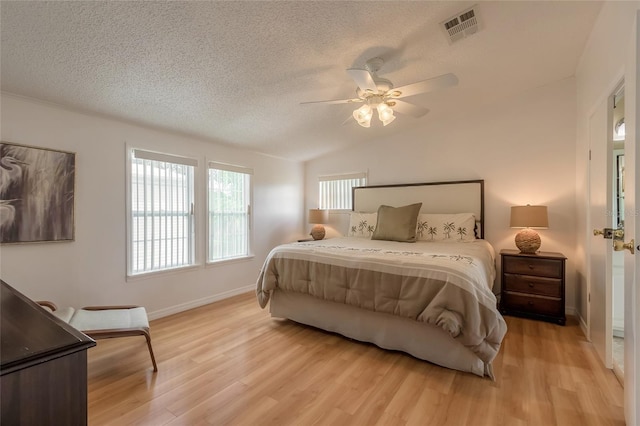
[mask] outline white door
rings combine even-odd
[[[633,238],[632,248],[637,251],[640,244],[640,224],[638,218],[640,207],[640,186],[636,172],[640,169],[640,132],[637,127],[640,122],[640,87],[638,83],[640,68],[638,64],[640,57],[640,31],[639,27],[640,11],[636,13],[625,70],[625,123],[626,127],[625,150],[625,242],[630,243]],[[640,254],[632,254],[630,250],[625,250],[624,266],[625,270],[625,349],[624,368],[625,418],[627,425],[640,425],[640,404],[638,400],[640,396],[640,353],[636,337],[640,331],[640,291],[638,283],[640,279]]]
[[[590,236],[589,283],[589,325],[590,337],[601,359],[607,368],[612,368],[612,276],[611,272],[612,258],[612,239],[605,239],[602,234]],[[610,140],[608,123],[612,102],[608,97],[598,107],[591,116],[589,122],[589,139],[590,147],[589,180],[590,184],[589,201],[590,209],[589,213],[591,228],[595,231],[602,231],[613,226],[612,215],[606,213],[612,211],[611,180],[612,174]]]

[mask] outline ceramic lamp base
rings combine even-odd
[[[314,225],[312,229],[310,234],[313,238],[315,240],[322,240],[325,236],[325,230],[324,226],[320,225]]]
[[[515,243],[521,253],[534,254],[537,252],[541,244],[541,240],[537,232],[533,229],[525,228],[516,235],[515,239]]]

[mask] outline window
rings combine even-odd
[[[251,202],[251,178],[253,171],[247,168],[214,162],[208,163],[208,262],[214,262],[234,258],[250,256]]]
[[[129,195],[128,206],[129,217],[128,238],[129,242],[128,273],[132,275],[189,266],[195,264],[194,247],[194,175],[197,160],[165,154],[133,149],[130,153]]]
[[[351,174],[319,177],[319,209],[337,210],[341,209],[352,210],[352,188],[366,185],[366,173],[355,173]]]

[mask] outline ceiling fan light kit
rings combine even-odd
[[[365,103],[352,112],[353,117],[359,125],[366,128],[370,127],[373,114],[373,108],[377,109],[379,119],[385,127],[396,119],[395,112],[410,115],[417,118],[425,115],[428,111],[427,109],[400,99],[411,96],[457,85],[459,79],[453,74],[446,74],[404,86],[395,89],[391,81],[377,76],[377,72],[384,62],[381,58],[373,58],[366,62],[364,69],[348,69],[347,72],[357,85],[356,92],[357,98],[323,101],[305,102],[301,104],[315,104],[322,103],[326,104]]]
[[[394,112],[392,108],[388,104],[384,103],[381,103],[377,105],[378,116],[380,120],[383,124],[385,126],[395,120]]]
[[[366,128],[370,127],[370,123],[373,113],[371,108],[367,103],[359,108],[353,111],[353,116],[359,125]]]
[[[359,125],[366,128],[370,127],[371,120],[373,113],[372,105],[375,106],[378,113],[378,117],[381,122],[385,126],[394,121],[396,117],[395,117],[393,109],[386,103],[378,100],[373,97],[368,99],[366,104],[365,104],[353,111],[353,117]]]

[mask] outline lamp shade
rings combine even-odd
[[[528,205],[524,206],[511,206],[510,227],[515,228],[548,228],[548,221],[547,206],[535,206]]]
[[[308,212],[308,223],[311,224],[324,224],[328,222],[328,210],[314,209],[310,209]]]

